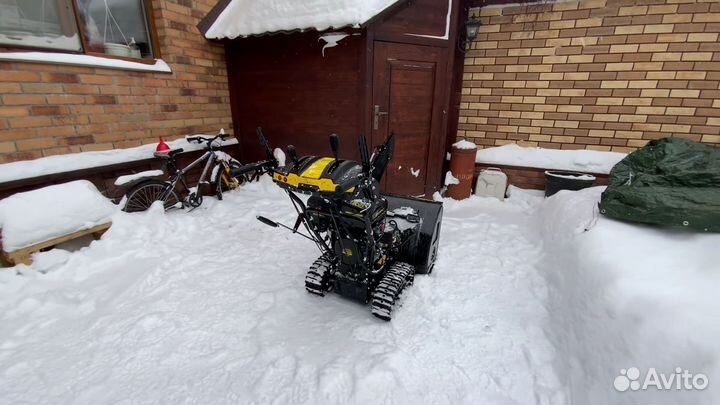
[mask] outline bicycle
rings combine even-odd
[[[214,137],[194,136],[185,139],[190,143],[206,143],[205,153],[200,157],[182,169],[178,168],[176,162],[177,155],[183,152],[182,148],[174,149],[164,153],[155,152],[154,157],[166,160],[166,171],[173,173],[172,178],[167,181],[158,180],[154,178],[142,178],[125,193],[126,199],[123,211],[132,212],[146,211],[155,201],[162,201],[166,211],[174,208],[199,207],[203,201],[203,196],[200,192],[200,186],[204,184],[210,184],[215,192],[216,197],[221,201],[223,192],[237,188],[243,183],[258,180],[261,175],[277,167],[277,161],[274,157],[267,141],[262,133],[261,128],[257,128],[257,132],[268,156],[266,161],[258,162],[244,165],[223,152],[215,150],[215,140],[226,140],[230,136],[222,133]],[[206,163],[196,187],[189,187],[184,177],[187,173],[202,162]],[[182,198],[177,186],[181,185],[187,194]],[[209,174],[211,181],[206,180]]]

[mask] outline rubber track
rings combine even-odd
[[[395,262],[387,271],[372,294],[371,309],[373,315],[386,321],[390,320],[396,302],[405,287],[412,284],[414,278],[415,270],[414,266],[401,262]]]
[[[332,262],[322,256],[315,261],[310,267],[305,278],[305,287],[308,292],[314,294],[321,296],[325,296],[325,292],[329,290],[329,273],[333,266]]]

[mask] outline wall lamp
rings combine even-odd
[[[465,38],[461,39],[458,44],[459,49],[463,52],[467,51],[470,48],[471,44],[477,37],[480,26],[480,19],[478,15],[472,14],[469,19],[465,21],[465,25],[466,33]]]

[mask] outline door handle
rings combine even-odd
[[[373,126],[373,130],[378,130],[379,128],[379,120],[380,116],[387,115],[388,115],[388,111],[380,111],[380,106],[378,105],[374,105]]]

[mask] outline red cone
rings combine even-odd
[[[168,153],[171,149],[169,145],[164,141],[162,137],[159,137],[159,142],[156,148],[156,152],[159,153]]]

